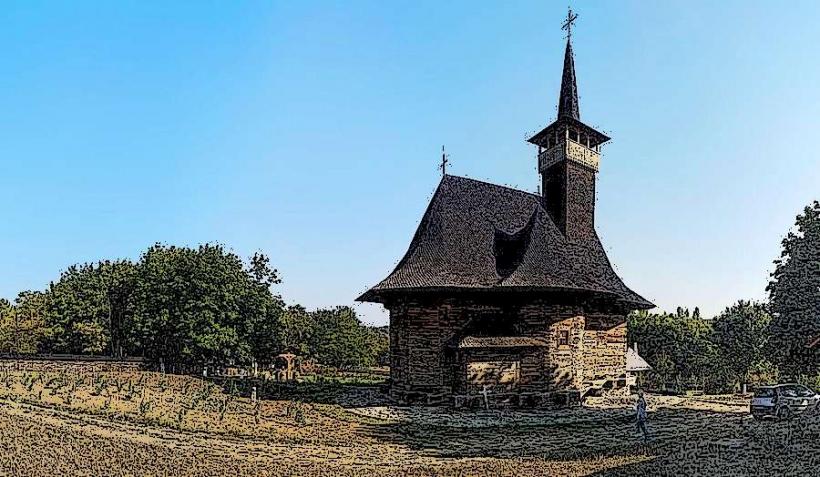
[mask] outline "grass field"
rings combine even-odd
[[[808,475],[820,464],[820,416],[809,416],[787,422],[755,422],[745,413],[746,401],[734,397],[688,398],[649,396],[651,443],[643,446],[632,423],[631,400],[598,398],[582,408],[569,410],[458,412],[432,408],[398,408],[386,406],[374,388],[333,385],[334,391],[313,403],[303,391],[296,400],[252,400],[227,393],[220,387],[195,378],[135,372],[90,374],[11,372],[0,374],[0,475],[173,475],[177,476],[234,475],[405,475],[762,475]]]

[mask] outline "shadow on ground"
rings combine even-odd
[[[698,475],[721,476],[776,475],[800,476],[815,475],[820,464],[820,419],[815,416],[784,422],[756,422],[747,417],[738,428],[731,425],[719,432],[697,436],[683,435],[680,439],[660,441],[648,447],[648,452],[653,458],[643,462],[631,463],[592,474],[599,476],[665,476]]]
[[[774,475],[812,475],[820,463],[820,416],[808,416],[788,422],[757,422],[747,414],[735,412],[720,412],[683,408],[662,408],[649,413],[650,443],[644,444],[636,429],[632,407],[603,409],[574,409],[568,410],[465,413],[409,410],[403,413],[401,422],[377,426],[365,426],[361,431],[368,436],[392,444],[408,447],[424,455],[443,458],[487,457],[496,458],[542,459],[552,461],[569,461],[623,457],[630,463],[603,471],[595,475],[757,475],[761,472]],[[643,460],[634,464],[637,456]]]

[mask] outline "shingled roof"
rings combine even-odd
[[[467,348],[477,348],[481,349],[492,348],[510,348],[533,347],[549,347],[548,341],[543,338],[537,338],[525,336],[493,336],[489,337],[467,336],[459,340],[458,348],[466,349]]]
[[[530,292],[569,291],[593,292],[624,303],[637,310],[655,306],[627,287],[614,272],[596,233],[580,241],[568,241],[553,222],[542,204],[540,196],[531,193],[467,178],[445,175],[440,183],[423,217],[406,254],[389,276],[356,300],[361,301],[383,302],[386,295],[393,293],[408,293],[424,291],[526,291]]]

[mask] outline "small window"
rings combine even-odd
[[[577,142],[578,140],[578,134],[576,131],[572,130],[570,130],[569,133],[569,138],[572,140]]]
[[[559,330],[558,337],[558,345],[561,346],[568,346],[569,344],[569,331],[567,330]]]

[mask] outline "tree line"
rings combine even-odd
[[[628,317],[628,337],[630,345],[639,342],[639,353],[654,368],[644,376],[644,384],[649,387],[674,390],[699,389],[709,392],[725,392],[738,389],[745,383],[754,384],[791,380],[803,382],[820,389],[820,203],[815,201],[797,216],[795,226],[782,241],[782,250],[767,288],[768,298],[766,302],[739,301],[712,319],[702,319],[697,308],[690,314],[688,309],[680,308],[674,313],[635,312]]]
[[[276,354],[287,350],[335,367],[369,366],[384,360],[388,347],[387,329],[364,326],[350,307],[308,311],[300,306],[286,306],[281,297],[270,291],[281,279],[265,255],[256,254],[245,261],[220,245],[208,244],[193,248],[157,245],[146,250],[136,262],[121,260],[71,266],[44,290],[21,292],[13,303],[0,299],[0,352],[15,354],[54,353],[105,355],[116,357],[137,356],[172,370],[190,370],[206,365],[269,363]],[[702,318],[698,309],[679,308],[675,313],[635,312],[628,317],[628,343],[640,343],[640,353],[654,369],[645,375],[646,385],[657,388],[702,389],[708,392],[726,392],[747,383],[798,380],[820,387],[820,203],[814,202],[798,216],[794,227],[782,241],[782,251],[768,285],[768,300],[762,303],[739,301],[711,320]]]
[[[257,253],[245,261],[219,244],[208,244],[193,248],[157,244],[145,251],[136,262],[127,260],[107,261],[71,266],[44,290],[21,292],[14,301],[0,300],[0,352],[15,354],[74,354],[143,357],[149,362],[172,371],[187,371],[207,366],[267,364],[280,352],[292,351],[326,365],[340,367],[372,366],[387,353],[387,336],[384,330],[363,325],[351,307],[307,311],[302,306],[286,306],[282,298],[271,291],[282,280],[265,255]]]

